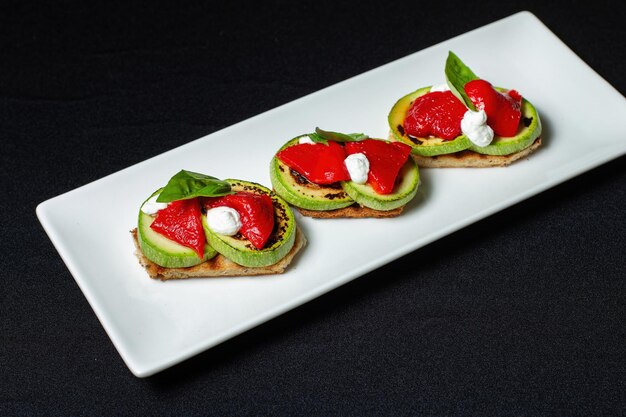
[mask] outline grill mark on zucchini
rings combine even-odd
[[[275,214],[275,218],[274,227],[271,234],[266,243],[265,247],[271,247],[278,241],[282,240],[287,230],[287,222],[286,220],[288,216],[284,206],[278,202],[276,194],[272,191],[270,194],[272,201]]]
[[[298,185],[308,188],[315,189],[326,189],[341,190],[341,192],[337,193],[329,193],[324,197],[332,198],[341,198],[345,197],[345,193],[342,192],[341,184],[337,182],[330,184],[319,185],[311,182],[305,177],[296,171],[290,168],[290,173],[292,177]]]
[[[299,185],[305,185],[312,184],[305,177],[296,171],[292,169],[290,169],[290,174]],[[281,170],[282,172],[282,168],[281,166]]]
[[[343,191],[339,193],[329,193],[323,196],[326,198],[330,200],[338,199],[342,199],[347,197],[347,194]]]

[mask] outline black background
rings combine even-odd
[[[289,313],[179,365],[147,379],[136,379],[127,369],[34,215],[40,202],[269,109],[513,13],[528,8],[623,95],[626,91],[624,10],[614,8],[618,2],[439,2],[355,2],[336,4],[306,1],[256,4],[199,1],[182,4],[69,1],[0,3],[0,159],[2,169],[0,303],[0,415],[199,414],[228,415],[369,415],[373,414],[498,415],[614,415],[626,413],[626,291],[626,173],[624,156],[406,256]],[[585,100],[585,86],[571,85],[580,91]]]

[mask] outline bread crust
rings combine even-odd
[[[220,254],[198,265],[185,268],[168,268],[162,267],[154,263],[145,257],[141,251],[137,237],[137,229],[131,230],[132,237],[136,248],[135,254],[143,267],[151,278],[164,281],[174,279],[199,278],[246,276],[252,276],[278,274],[283,273],[299,251],[306,245],[306,239],[303,233],[297,225],[294,244],[288,254],[275,264],[264,267],[246,267],[235,263]]]
[[[502,167],[510,165],[513,162],[527,156],[541,146],[542,141],[540,136],[528,147],[518,152],[507,155],[492,155],[482,154],[468,150],[466,150],[450,154],[446,154],[428,157],[412,154],[412,155],[418,166],[426,168],[467,168]]]
[[[339,209],[319,211],[315,210],[311,210],[295,207],[302,215],[317,218],[381,218],[394,217],[398,216],[402,213],[404,206],[388,211],[381,211],[361,206],[357,204],[352,204],[354,205]]]

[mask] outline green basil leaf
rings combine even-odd
[[[476,109],[472,102],[466,94],[464,87],[468,82],[479,79],[472,71],[472,70],[463,63],[453,52],[449,51],[448,57],[446,61],[445,72],[447,83],[450,88],[452,93],[463,102],[471,110],[475,111]]]
[[[369,139],[369,136],[362,133],[350,133],[346,135],[350,136],[353,140],[354,141],[359,141],[367,139]]]
[[[156,202],[163,202],[163,203],[193,198],[202,196],[205,197],[216,197],[225,195],[231,193],[231,187],[229,183],[220,180],[214,177],[185,170],[182,170],[171,178],[158,197]]]
[[[328,141],[318,134],[316,133],[311,133],[313,134],[309,134],[308,136],[313,142],[327,145],[328,143]]]
[[[329,140],[337,142],[351,142],[363,140],[368,138],[368,136],[362,133],[353,133],[347,134],[336,132],[329,131],[325,131],[316,126],[315,134],[310,134],[309,136],[311,140],[317,143],[322,143],[327,144]]]

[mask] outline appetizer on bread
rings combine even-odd
[[[152,278],[164,280],[197,277],[259,275],[282,273],[296,254],[307,242],[296,223],[293,213],[287,203],[270,190],[256,183],[233,179],[221,180],[202,174],[181,170],[162,188],[155,191],[142,205],[139,211],[137,228],[131,231],[137,249],[136,254],[141,264]]]
[[[420,88],[397,101],[389,113],[390,139],[411,146],[414,159],[421,167],[481,167],[504,166],[529,154],[541,145],[541,122],[534,106],[516,91],[492,86],[489,82],[479,78],[454,53],[449,52],[445,68],[447,84]]]
[[[347,134],[326,131],[316,128],[315,133],[301,135],[290,140],[277,152],[270,165],[270,178],[275,192],[295,207],[305,216],[327,218],[348,217],[352,218],[367,217],[391,217],[398,216],[406,205],[416,194],[419,183],[419,173],[416,163],[409,157],[411,148],[405,144],[370,138],[362,134]]]

